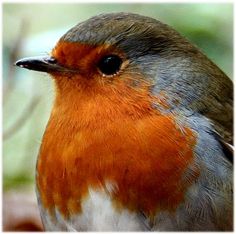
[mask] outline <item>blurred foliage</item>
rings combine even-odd
[[[202,3],[186,4],[155,4],[151,3],[135,4],[90,4],[77,4],[73,3],[61,4],[53,4],[23,3],[19,4],[13,3],[4,3],[3,8],[3,87],[5,92],[3,98],[3,132],[7,131],[24,113],[27,117],[26,121],[9,137],[3,141],[3,180],[4,189],[14,188],[21,185],[32,185],[34,180],[34,169],[42,135],[48,119],[53,98],[53,88],[52,81],[44,74],[19,69],[12,66],[11,53],[21,40],[18,57],[31,56],[46,54],[50,52],[56,42],[64,32],[79,22],[99,13],[126,11],[146,15],[160,20],[170,25],[195,44],[210,58],[228,75],[232,78],[233,48],[233,4],[206,4]],[[36,104],[30,113],[26,111],[28,105],[35,96],[40,96],[40,102]],[[6,89],[9,85],[12,74],[15,76],[13,78],[14,84],[9,90]]]

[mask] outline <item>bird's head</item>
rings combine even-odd
[[[179,58],[183,53],[188,53],[194,48],[189,46],[185,39],[168,26],[150,18],[134,14],[122,13],[108,14],[96,16],[84,22],[80,23],[68,31],[58,42],[52,51],[50,56],[42,57],[35,57],[23,59],[16,62],[16,65],[32,70],[50,73],[55,78],[57,83],[61,83],[59,77],[67,78],[66,83],[71,82],[74,87],[86,84],[103,84],[112,85],[116,82],[132,80],[132,82],[127,82],[127,85],[136,86],[143,82],[154,84],[159,69],[158,64],[161,61],[170,59],[178,53]]]
[[[205,97],[212,91],[223,96],[227,92],[231,83],[221,78],[224,74],[194,46],[172,28],[154,19],[135,14],[125,13],[110,13],[96,16],[75,26],[62,36],[52,51],[50,56],[46,57],[27,58],[17,61],[15,65],[33,70],[50,73],[55,80],[57,88],[57,94],[64,97],[71,92],[75,94],[85,91],[91,98],[93,93],[109,96],[108,93],[119,93],[121,97],[136,95],[129,90],[136,90],[140,95],[140,90],[148,94],[156,96],[160,100],[164,100],[165,104],[171,108],[178,106],[201,109],[205,105],[204,102],[209,102]]]

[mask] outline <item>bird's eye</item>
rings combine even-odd
[[[105,56],[99,61],[98,66],[99,70],[105,75],[114,75],[119,72],[120,68],[121,68],[122,60],[118,55],[109,55]]]

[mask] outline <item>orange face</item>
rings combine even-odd
[[[43,140],[37,167],[38,172],[37,183],[43,205],[53,213],[55,205],[65,217],[82,212],[81,205],[88,195],[88,188],[104,190],[108,181],[114,184],[116,189],[110,193],[116,209],[126,208],[132,211],[142,211],[151,217],[157,212],[164,209],[173,210],[183,201],[185,192],[197,175],[198,169],[188,177],[188,181],[183,179],[188,167],[193,164],[193,150],[195,143],[195,134],[187,127],[178,127],[174,114],[164,114],[160,110],[153,108],[153,104],[167,108],[161,97],[156,97],[150,93],[151,83],[141,75],[137,67],[136,73],[128,72],[129,62],[122,53],[108,46],[90,46],[77,43],[59,42],[52,54],[62,66],[78,70],[78,74],[70,75],[54,75],[57,88],[57,93],[55,102],[49,122]],[[103,76],[97,66],[102,57],[110,54],[115,54],[121,57],[123,62],[119,72],[112,76]]]
[[[110,77],[110,78],[114,75],[105,75],[100,71],[98,67],[100,60],[104,57],[108,55],[117,55],[122,60],[123,60],[118,72],[116,75],[121,72],[125,69],[129,62],[128,60],[122,52],[109,45],[94,46],[92,45],[77,43],[60,41],[52,51],[52,56],[57,59],[58,63],[65,67],[78,71],[78,74],[88,79],[100,79],[105,76]]]

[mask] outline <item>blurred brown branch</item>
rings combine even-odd
[[[33,95],[29,97],[29,103],[24,105],[19,113],[15,113],[15,107],[19,104],[16,102],[13,103],[9,101],[10,97],[13,97],[17,92],[18,85],[16,77],[16,67],[13,66],[14,62],[19,58],[27,28],[28,28],[28,23],[26,20],[22,20],[20,26],[19,32],[15,41],[10,49],[9,60],[9,64],[7,72],[7,76],[4,80],[3,95],[3,103],[7,108],[7,109],[11,110],[10,115],[14,117],[13,122],[8,128],[4,129],[3,136],[3,140],[6,140],[13,136],[16,132],[20,130],[30,118],[30,117],[34,112],[40,102],[41,96],[34,93],[37,93],[32,91]],[[17,189],[10,192],[5,192],[3,195],[3,213],[2,211],[3,221],[2,226],[4,231],[43,231],[43,228],[38,209],[35,195],[27,193],[24,188],[20,193],[17,186]],[[12,177],[11,182],[15,180],[18,181],[20,177],[19,174],[13,174]],[[7,153],[3,151],[3,158],[7,157]],[[27,160],[27,154],[25,154],[23,159]],[[28,141],[30,142],[32,138],[28,137]]]
[[[24,35],[26,34],[27,26],[27,21],[23,19],[21,23],[19,33],[14,44],[12,50],[11,48],[10,56],[8,76],[6,81],[4,85],[3,96],[3,104],[6,104],[6,102],[11,94],[12,94],[14,89],[16,85],[15,74],[15,68],[13,65],[19,56],[20,50],[21,50],[24,39]],[[3,133],[3,140],[7,139],[13,135],[22,127],[33,112],[40,100],[40,96],[36,96],[32,98],[30,102],[21,116],[16,119],[15,123]]]
[[[43,228],[42,223],[40,217],[39,210],[37,206],[37,202],[35,196],[35,195],[30,192],[15,190],[11,191],[3,194],[3,231],[43,231]]]
[[[3,104],[5,104],[13,90],[15,86],[15,68],[13,65],[14,63],[17,59],[19,55],[20,50],[21,50],[24,38],[24,36],[26,33],[27,26],[27,22],[26,20],[22,20],[20,28],[19,33],[15,41],[15,43],[13,43],[13,48],[11,49],[10,56],[10,63],[7,80],[4,84],[3,95]]]
[[[26,121],[30,116],[33,112],[39,102],[41,97],[39,96],[34,96],[31,101],[26,108],[22,115],[15,121],[13,125],[6,130],[3,134],[3,140],[5,140],[12,136],[14,134],[23,126]]]

